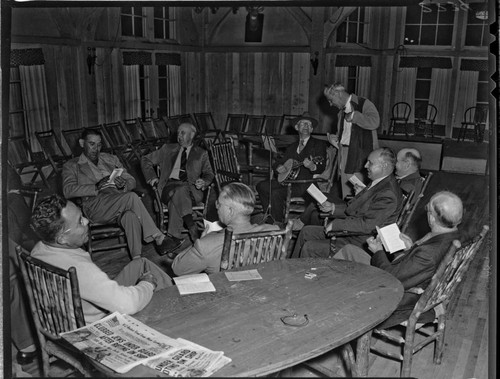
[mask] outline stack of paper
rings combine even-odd
[[[173,278],[176,285],[181,295],[193,294],[197,293],[210,292],[215,292],[216,290],[206,273],[199,274],[187,275]]]
[[[323,204],[326,200],[327,202],[327,197],[321,192],[315,184],[311,184],[307,189],[307,191],[319,204]]]

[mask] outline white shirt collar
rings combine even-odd
[[[383,177],[377,179],[373,181],[372,182],[369,187],[370,188],[371,188],[376,185],[376,184],[380,182],[384,179],[388,177],[391,174],[387,175]]]

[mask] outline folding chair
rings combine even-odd
[[[44,157],[42,152],[36,156],[32,151],[25,137],[21,135],[22,136],[10,137],[8,139],[8,161],[12,168],[13,167],[20,177],[30,174],[32,176],[28,185],[33,185],[38,177],[40,177],[47,188],[51,188],[48,182],[48,179],[43,172],[43,168],[48,166],[52,167],[50,162],[46,159]]]
[[[33,316],[37,334],[41,346],[42,356],[42,369],[44,377],[50,377],[50,365],[56,358],[63,360],[86,377],[92,377],[91,371],[84,366],[85,359],[84,355],[75,349],[71,349],[60,337],[61,333],[69,331],[85,326],[85,321],[80,296],[76,269],[72,266],[66,271],[29,256],[28,252],[21,247],[16,246],[20,270],[27,290],[30,308]],[[62,373],[62,376],[67,376],[73,371]]]
[[[433,175],[430,171],[425,178],[423,176],[420,180],[420,186],[416,186],[414,191],[408,195],[408,198],[404,205],[402,210],[398,218],[397,223],[401,231],[401,232],[405,233],[409,225],[409,221],[410,221],[417,208],[425,194],[425,190],[426,190]]]
[[[216,126],[211,112],[202,112],[200,113],[194,113],[194,117],[196,121],[196,125],[198,130],[200,134],[199,142],[204,148],[208,150],[209,145],[218,141],[223,131],[219,129]]]
[[[228,114],[226,120],[224,131],[224,136],[236,136],[237,139],[239,136],[243,131],[246,123],[247,114]]]
[[[374,329],[371,334],[397,344],[402,349],[394,353],[393,349],[378,346],[374,343],[371,344],[371,351],[391,359],[402,361],[401,377],[411,377],[412,356],[433,341],[435,345],[433,362],[440,365],[445,345],[444,340],[446,329],[447,310],[453,295],[456,289],[466,274],[470,264],[483,243],[489,227],[484,225],[480,234],[469,243],[462,247],[458,240],[453,241],[446,255],[440,263],[427,288],[412,288],[405,291],[421,295],[407,320],[398,325],[406,329],[403,336],[392,329]],[[419,319],[422,314],[434,310],[435,318],[432,322],[427,324],[419,323]],[[417,335],[423,336],[423,339],[417,339]],[[430,331],[427,326],[431,327]]]
[[[166,143],[170,143],[170,132],[165,123],[163,127],[156,127],[161,126],[157,121],[156,123],[151,119],[144,121],[139,121],[141,126],[148,145],[152,148],[150,150],[157,149]]]
[[[266,114],[262,130],[262,133],[266,135],[279,135],[283,133],[284,115],[278,116],[267,116]]]
[[[135,148],[127,137],[126,133],[122,127],[120,122],[107,123],[103,125],[102,129],[107,139],[110,143],[112,151],[115,155],[119,157],[123,164],[129,169],[131,168],[131,164],[134,159],[138,161],[140,160],[141,152]]]
[[[148,153],[154,149],[153,144],[148,141],[145,135],[139,117],[134,119],[122,120],[119,121],[125,133],[130,144],[135,147],[136,150],[139,151],[141,156]]]
[[[49,161],[53,168],[53,173],[59,173],[62,169],[64,163],[71,158],[71,155],[66,153],[58,137],[52,129],[47,131],[35,132],[36,137],[40,145],[45,156]]]
[[[79,141],[82,135],[84,128],[78,128],[76,129],[62,130],[62,134],[65,141],[69,149],[72,158],[79,156],[83,151],[80,145]]]

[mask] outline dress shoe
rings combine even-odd
[[[196,240],[200,238],[200,234],[198,229],[196,225],[192,225],[194,226],[189,227],[188,232],[189,235],[191,240],[193,243],[194,244]]]
[[[167,235],[164,239],[162,243],[160,245],[156,245],[156,249],[158,253],[162,256],[171,252],[172,252],[180,247],[184,241],[184,239],[180,239],[173,236]]]
[[[26,352],[18,351],[16,356],[16,360],[18,364],[22,365],[26,365],[32,363],[37,356],[38,352],[36,350],[32,352]]]

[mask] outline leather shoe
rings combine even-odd
[[[161,245],[156,245],[156,249],[158,253],[162,256],[171,252],[177,249],[181,246],[184,241],[184,239],[180,239],[173,236],[167,235],[164,239]]]
[[[194,244],[196,240],[200,238],[200,234],[198,229],[196,225],[192,225],[194,226],[189,227],[188,232],[189,235],[191,240],[193,243]]]
[[[38,352],[36,350],[32,352],[26,352],[18,351],[16,356],[16,360],[18,364],[22,365],[26,365],[32,363],[37,356]]]

